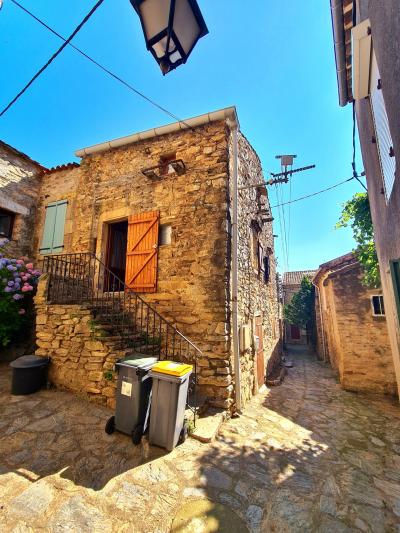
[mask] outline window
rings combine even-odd
[[[267,255],[263,258],[264,266],[264,279],[265,283],[268,283],[270,280],[270,257],[271,256]]]
[[[370,102],[374,123],[376,144],[379,156],[385,196],[388,203],[393,189],[395,177],[396,163],[393,147],[393,143],[389,127],[389,124],[382,92],[381,81],[375,53],[373,51],[372,56],[370,79]]]
[[[10,239],[12,238],[12,234],[14,223],[15,218],[15,214],[9,211],[0,208],[0,237]]]
[[[383,297],[382,295],[373,295],[372,297],[371,295],[372,312],[373,316],[383,316],[385,315],[385,311]]]
[[[41,254],[58,253],[63,250],[64,234],[64,228],[67,205],[67,200],[61,200],[61,201],[51,203],[46,206],[46,214],[42,240],[41,246],[39,250]]]
[[[171,244],[172,229],[171,225],[164,224],[159,226],[159,244],[160,246],[164,245],[168,245]]]
[[[390,268],[392,280],[393,288],[395,299],[397,309],[398,319],[400,316],[400,260],[394,260],[390,262]]]

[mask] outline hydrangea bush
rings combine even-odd
[[[0,239],[0,345],[6,346],[20,334],[23,334],[24,328],[28,328],[32,313],[32,296],[41,274],[25,256],[18,259],[7,257],[7,245],[9,241],[6,239]]]

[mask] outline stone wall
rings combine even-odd
[[[328,273],[317,282],[321,293],[321,298],[326,354],[334,368],[338,371],[341,383],[344,389],[395,394],[397,387],[385,316],[372,316],[371,295],[381,295],[381,290],[367,290],[361,283],[361,271],[359,265],[355,264],[346,267],[337,272]],[[319,349],[323,348],[323,343],[320,337],[318,343]],[[318,331],[320,336],[322,332],[321,326]],[[321,359],[324,353],[319,353]]]
[[[47,275],[41,278],[35,299],[36,313],[36,356],[51,357],[49,376],[50,381],[59,388],[68,390],[94,401],[106,404],[111,407],[115,407],[115,391],[116,383],[114,370],[114,365],[117,359],[123,357],[125,353],[114,350],[108,338],[98,336],[94,327],[95,321],[90,309],[77,305],[49,305],[46,299],[48,280]]]
[[[160,225],[171,225],[171,244],[159,246],[157,292],[143,296],[162,316],[176,325],[182,333],[199,346],[204,355],[199,362],[199,386],[212,405],[227,408],[233,405],[233,369],[230,313],[231,305],[230,191],[229,168],[231,155],[230,132],[225,123],[221,121],[123,146],[119,148],[84,157],[79,168],[56,171],[44,176],[38,208],[38,229],[35,236],[37,256],[40,260],[39,248],[47,202],[68,199],[64,253],[94,251],[99,258],[105,259],[109,223],[127,220],[129,215],[156,210],[160,211]],[[263,313],[265,366],[272,367],[279,357],[279,331],[272,230],[272,223],[263,223],[260,209],[269,208],[266,195],[260,199],[255,188],[240,192],[239,215],[240,323],[252,326],[255,314]],[[239,160],[240,185],[263,182],[260,160],[245,138],[239,136]],[[265,251],[269,250],[271,266],[270,280],[266,285],[261,273],[252,271],[250,260],[250,225],[256,219],[261,226],[260,239]],[[186,164],[186,174],[168,174],[157,180],[151,180],[142,174],[142,169],[158,165],[162,157],[172,154]],[[242,355],[243,396],[248,399],[255,390],[254,346]],[[53,307],[45,306],[43,314],[54,316]],[[87,354],[81,342],[78,349]],[[39,354],[44,355],[43,345]],[[64,316],[70,316],[67,308]]]
[[[42,171],[42,167],[27,156],[8,145],[0,141],[0,207],[15,214],[15,219],[11,241],[7,248],[11,255],[20,256],[31,256],[33,249],[32,237],[35,221],[35,212],[40,184],[40,175]]]
[[[264,222],[263,218],[270,218],[270,205],[266,191],[259,188],[248,188],[239,190],[238,215],[239,248],[238,253],[239,278],[238,282],[239,326],[249,325],[254,339],[255,326],[254,321],[256,315],[261,315],[263,324],[264,363],[265,373],[270,372],[279,361],[281,352],[280,345],[279,320],[276,275],[276,263],[274,253],[273,227],[271,222]],[[256,153],[244,136],[239,134],[239,143],[238,188],[245,187],[265,182],[260,161]],[[258,391],[255,346],[253,341],[251,348],[241,353],[241,370],[242,398],[245,403],[254,393]],[[269,254],[270,264],[270,274],[269,281],[265,283],[263,272],[254,267],[252,259],[251,234],[254,223],[258,225],[259,231],[258,236],[260,244],[263,246],[265,254]]]
[[[204,392],[214,405],[229,407],[232,393],[230,360],[229,315],[227,297],[229,278],[227,257],[228,241],[227,210],[228,158],[227,131],[224,121],[199,127],[194,130],[165,135],[86,157],[82,161],[79,168],[55,172],[44,176],[38,211],[39,222],[36,236],[37,250],[41,239],[46,204],[50,201],[68,199],[66,234],[64,241],[64,253],[94,251],[98,257],[105,259],[108,223],[126,220],[129,215],[156,210],[160,210],[160,224],[168,224],[172,227],[171,244],[159,247],[157,293],[143,295],[164,318],[171,321],[205,353],[201,360],[199,382]],[[185,162],[187,172],[181,176],[175,174],[163,176],[161,180],[152,181],[142,174],[142,169],[159,164],[161,156],[172,153]]]

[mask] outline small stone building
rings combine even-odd
[[[359,264],[352,253],[320,265],[312,281],[316,286],[317,353],[322,360],[329,361],[333,368],[337,369],[342,387],[348,390],[396,394],[397,390],[394,368],[386,322],[384,302],[381,289],[367,289],[361,282],[362,272]]]
[[[93,304],[93,286],[102,287],[102,299],[119,298],[131,291],[140,296],[129,312],[136,326],[140,318],[142,340],[165,347],[166,356],[179,358],[178,341],[186,345],[181,333],[201,350],[197,363],[199,388],[210,404],[230,409],[236,400],[243,404],[263,384],[267,370],[279,361],[280,343],[273,235],[269,202],[259,157],[240,131],[235,108],[222,110],[79,150],[80,164],[64,165],[44,174],[39,198],[35,239],[36,258],[42,262],[49,275],[43,278],[36,297],[38,354],[52,358],[51,378],[56,384],[112,406],[114,402],[115,378],[112,373],[115,361],[124,354],[116,331],[98,324],[99,320],[99,289]],[[180,334],[168,334],[164,320],[178,328]],[[118,318],[114,306],[111,316],[114,325]],[[125,317],[127,311],[125,302],[120,308]],[[74,292],[75,299],[64,298]],[[74,290],[79,285],[79,298]]]
[[[305,270],[303,271],[298,271],[286,272],[283,274],[282,289],[283,304],[284,306],[290,303],[293,297],[300,289],[302,281],[304,277],[312,278],[316,272],[315,270]],[[307,335],[307,331],[296,324],[290,324],[284,321],[284,339],[285,343],[306,345],[308,341]]]
[[[0,239],[6,238],[10,240],[8,249],[14,256],[30,255],[32,251],[32,236],[34,228],[36,206],[40,186],[41,176],[45,168],[37,162],[32,160],[28,156],[0,140]]]

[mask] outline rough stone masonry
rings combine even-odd
[[[80,167],[52,171],[43,177],[38,206],[38,220],[35,242],[36,258],[42,259],[39,250],[47,203],[68,199],[64,236],[63,253],[90,252],[105,260],[109,223],[127,219],[132,214],[160,210],[160,224],[171,226],[171,243],[159,246],[157,292],[143,296],[164,317],[175,324],[182,333],[199,346],[204,355],[199,361],[198,383],[212,405],[228,408],[233,404],[233,379],[231,304],[231,130],[223,120],[156,137],[83,157]],[[43,279],[36,301],[38,317],[37,323],[38,355],[50,356],[53,362],[52,379],[59,386],[100,399],[112,398],[114,385],[104,381],[104,370],[114,362],[118,355],[108,353],[102,340],[92,344],[87,328],[91,310],[50,305],[45,300],[45,283]],[[261,211],[270,209],[267,196],[260,196],[259,190],[250,188],[239,192],[239,294],[240,324],[253,327],[254,314],[261,314],[263,323],[265,366],[277,361],[279,341],[272,224],[262,222]],[[262,183],[263,177],[259,159],[246,139],[239,134],[239,185]],[[186,174],[168,174],[157,180],[150,180],[141,173],[142,169],[159,164],[162,158],[170,155],[185,162]],[[255,391],[255,354],[252,346],[241,353],[242,369],[242,390],[245,400]],[[263,273],[254,266],[251,247],[252,229],[256,224],[258,242],[269,256],[271,268],[269,282],[265,282]]]

